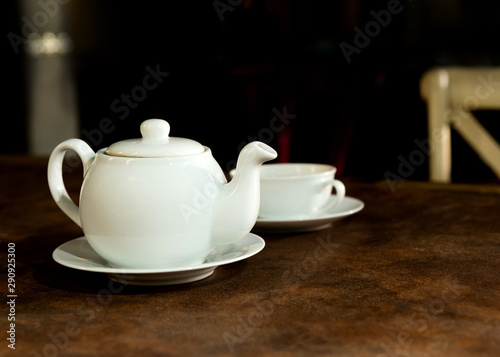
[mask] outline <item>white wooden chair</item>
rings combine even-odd
[[[421,94],[427,105],[428,118],[429,159],[430,182],[450,183],[452,159],[451,150],[451,125],[457,131],[500,179],[500,145],[479,122],[471,112],[477,110],[500,110],[500,67],[443,67],[429,70],[421,77],[420,88]]]

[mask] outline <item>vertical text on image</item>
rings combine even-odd
[[[7,332],[7,341],[9,342],[8,347],[15,350],[16,340],[16,300],[17,296],[16,289],[16,246],[14,242],[9,242],[7,246],[7,297],[8,312],[7,317],[9,330]]]

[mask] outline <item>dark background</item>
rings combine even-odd
[[[140,136],[139,125],[143,120],[154,117],[168,120],[171,125],[171,135],[192,138],[212,148],[214,155],[225,171],[232,167],[242,144],[256,138],[267,142],[279,151],[281,161],[329,163],[338,166],[340,175],[372,180],[384,179],[384,172],[398,173],[399,157],[407,158],[416,147],[415,140],[424,140],[427,135],[426,107],[419,94],[419,81],[423,73],[434,66],[455,65],[498,65],[500,61],[500,3],[486,0],[401,1],[402,12],[392,16],[388,25],[380,30],[359,53],[352,54],[349,64],[341,49],[342,43],[353,46],[357,27],[363,30],[367,23],[374,20],[373,13],[387,8],[390,1],[345,0],[341,1],[298,0],[260,1],[165,1],[71,0],[66,5],[67,27],[75,45],[71,59],[78,91],[79,114],[82,133],[98,127],[101,118],[111,118],[117,129],[106,135],[95,150],[122,139]],[[23,153],[27,152],[24,53],[15,54],[9,42],[4,40],[4,98],[0,153]],[[457,134],[453,134],[453,155],[453,177],[454,181],[499,181]],[[147,65],[171,74],[122,120],[110,107],[112,102],[142,83]],[[15,1],[4,5],[4,34],[20,31],[21,15]],[[500,119],[496,113],[482,112],[477,116],[498,140],[500,134]],[[296,115],[281,132],[272,131],[271,123],[276,111],[282,113],[285,106],[289,115]],[[426,161],[415,169],[410,179],[425,180],[429,177]]]

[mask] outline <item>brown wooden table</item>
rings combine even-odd
[[[265,250],[243,261],[218,267],[212,276],[197,282],[175,286],[145,287],[117,284],[103,274],[75,270],[56,264],[50,255],[60,244],[82,235],[81,229],[60,211],[51,199],[46,180],[46,158],[4,157],[0,158],[0,230],[1,290],[4,301],[0,318],[2,329],[0,355],[7,356],[380,356],[500,356],[500,195],[497,188],[448,185],[444,186],[412,182],[400,184],[393,193],[385,183],[365,183],[345,179],[348,195],[362,200],[367,204],[361,212],[337,222],[330,228],[314,232],[278,235],[260,234],[266,241]],[[8,292],[8,251],[15,243],[15,291]],[[68,173],[67,186],[77,195],[81,171]],[[15,351],[9,337],[10,323],[15,323]]]

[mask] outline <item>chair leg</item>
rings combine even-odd
[[[451,132],[448,118],[450,113],[448,106],[448,91],[449,79],[447,70],[442,69],[431,72],[422,85],[427,87],[423,90],[426,94],[428,105],[428,126],[429,148],[429,165],[430,181],[434,182],[447,183],[451,183]]]

